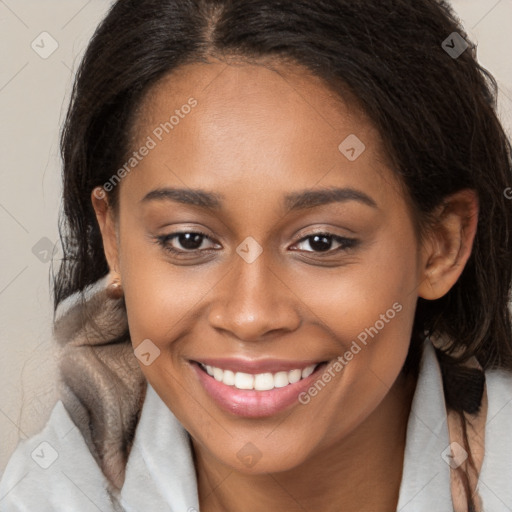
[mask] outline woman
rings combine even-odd
[[[56,510],[347,511],[498,511],[511,509],[512,403],[512,338],[510,312],[512,202],[506,197],[512,183],[511,147],[495,114],[495,80],[475,61],[475,53],[447,4],[432,0],[324,1],[125,0],[115,3],[93,37],[79,70],[62,138],[64,173],[65,257],[55,284],[55,336],[61,347],[61,395],[43,432],[19,444],[1,481],[2,510]]]

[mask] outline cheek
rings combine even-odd
[[[360,413],[360,419],[374,408],[385,395],[399,374],[409,348],[417,300],[417,280],[416,247],[412,230],[405,229],[398,233],[384,237],[385,242],[375,244],[359,264],[338,269],[336,273],[328,275],[318,272],[314,281],[303,280],[302,288],[294,287],[295,294],[305,298],[309,308],[337,343],[337,351],[343,359],[335,369],[333,382],[341,384],[330,386],[329,399],[333,411],[339,410],[340,403],[349,410]]]
[[[181,334],[193,329],[193,324],[198,318],[202,317],[201,310],[208,295],[215,286],[219,279],[217,272],[196,272],[177,267],[161,262],[150,264],[146,261],[140,260],[141,265],[137,265],[137,260],[132,253],[130,257],[131,263],[127,265],[126,280],[123,276],[125,294],[125,298],[132,341],[136,344],[143,339],[149,338],[163,350],[174,340],[178,340]]]
[[[196,314],[195,310],[220,279],[217,272],[204,272],[205,266],[182,266],[172,265],[166,258],[166,254],[160,246],[148,240],[142,229],[135,220],[127,218],[121,231],[120,271],[122,278],[129,324],[134,346],[147,337],[162,347],[175,336],[174,330],[180,329],[181,324],[185,325],[191,314]]]
[[[347,351],[353,339],[358,339],[362,341],[374,339],[368,331],[374,334],[392,333],[396,343],[401,341],[407,345],[410,339],[404,334],[409,332],[412,325],[417,296],[417,271],[415,246],[411,238],[404,233],[402,237],[385,236],[385,242],[377,243],[365,251],[364,255],[348,265],[333,269],[317,269],[310,271],[310,276],[306,278],[298,272],[292,280],[294,292],[307,304],[308,308],[323,325],[331,331]]]

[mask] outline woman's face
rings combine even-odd
[[[133,149],[137,152],[120,184],[117,224],[118,244],[106,245],[110,263],[121,274],[132,341],[147,380],[205,452],[228,466],[255,473],[280,471],[298,466],[343,440],[374,413],[396,380],[406,356],[424,263],[407,203],[383,155],[378,134],[352,104],[343,105],[319,80],[291,67],[280,66],[278,72],[259,65],[189,64],[161,82],[140,110]],[[216,367],[213,378],[199,364]],[[306,376],[319,363],[325,363]]]

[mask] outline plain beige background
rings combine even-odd
[[[44,425],[55,402],[56,362],[51,334],[52,308],[50,293],[51,263],[48,259],[53,250],[57,262],[59,257],[57,219],[60,206],[60,163],[58,137],[67,106],[74,73],[84,49],[96,26],[113,2],[105,0],[0,0],[0,106],[1,118],[0,259],[0,342],[2,347],[0,365],[0,470],[2,472],[18,441],[32,435]],[[453,0],[453,4],[472,40],[478,44],[478,59],[497,78],[500,88],[499,105],[500,115],[508,133],[512,135],[512,34],[510,28],[512,17],[512,0]]]

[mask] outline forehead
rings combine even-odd
[[[339,185],[377,190],[382,185],[396,187],[393,174],[388,169],[379,134],[350,94],[340,97],[320,79],[299,66],[287,64],[271,65],[211,61],[207,63],[193,63],[178,68],[153,87],[140,104],[134,124],[132,146],[135,150],[151,137],[154,147],[129,177],[134,191],[153,185],[165,186],[169,182],[194,188],[219,189],[229,192],[230,186],[240,200],[240,184],[245,183],[253,193],[258,191],[279,192],[296,188],[312,188],[316,184],[323,186]]]
[[[184,100],[193,97],[198,100],[201,112],[211,116],[215,109],[225,108],[226,116],[217,116],[217,121],[223,118],[233,124],[239,117],[270,120],[278,116],[281,125],[295,121],[304,116],[308,117],[310,126],[332,131],[340,129],[340,121],[371,131],[378,143],[380,138],[355,97],[341,82],[339,91],[335,92],[332,86],[299,64],[284,62],[268,62],[220,61],[213,59],[206,62],[192,63],[180,66],[160,80],[146,93],[137,110],[134,122],[135,132],[146,131],[162,122],[162,118],[179,108]],[[271,132],[274,127],[269,126],[267,131]]]

